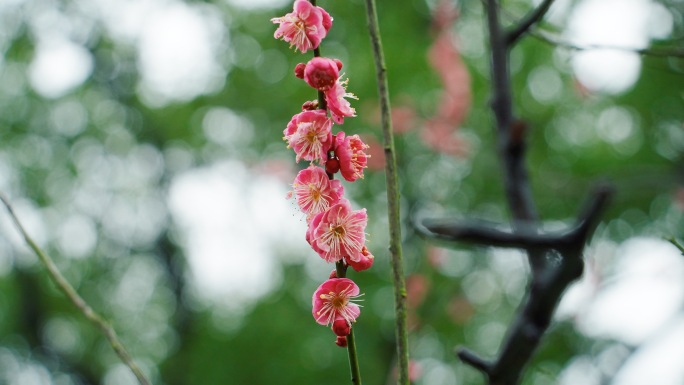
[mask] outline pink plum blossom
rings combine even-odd
[[[356,111],[345,98],[349,98],[358,99],[355,95],[346,91],[346,87],[348,80],[342,82],[338,79],[332,87],[324,91],[325,98],[328,108],[335,123],[339,124],[343,124],[344,120],[344,117],[351,117],[356,116]]]
[[[312,314],[317,323],[321,325],[337,325],[337,329],[344,333],[344,329],[338,320],[343,320],[348,326],[352,325],[360,314],[360,306],[353,302],[357,298],[360,296],[360,291],[357,285],[351,279],[345,278],[332,278],[327,280],[317,288],[312,297]]]
[[[369,156],[363,151],[369,148],[360,138],[358,135],[346,136],[344,132],[340,131],[333,140],[335,144],[334,151],[336,156],[339,161],[340,170],[342,175],[347,181],[352,182],[359,178],[363,178],[363,171],[367,166]]]
[[[329,58],[315,57],[306,64],[303,75],[303,79],[312,87],[318,90],[323,91],[330,89],[337,81],[339,77],[339,70],[337,62]]]
[[[332,144],[331,120],[327,116],[325,110],[314,110],[312,111],[304,111],[292,117],[283,133],[284,137],[288,144],[296,153],[296,161],[303,159],[310,161],[318,161],[325,162],[327,159],[327,153],[330,149]]]
[[[339,180],[330,180],[324,170],[320,167],[312,165],[307,168],[299,172],[293,183],[294,195],[301,210],[306,213],[308,218],[326,210],[340,200],[344,192],[344,188]]]
[[[285,41],[290,43],[290,47],[294,47],[303,53],[309,50],[317,48],[322,40],[327,34],[332,25],[332,18],[323,8],[312,5],[308,0],[295,0],[292,12],[281,17],[271,18],[272,22],[279,25],[274,34],[275,39],[281,38]]]
[[[315,251],[327,262],[336,262],[346,257],[355,262],[359,261],[364,257],[362,253],[365,242],[365,228],[367,224],[367,218],[366,209],[352,211],[350,202],[346,199],[342,198],[337,204],[333,205],[327,210],[316,215],[311,219],[306,235],[306,239]]]

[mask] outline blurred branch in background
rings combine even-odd
[[[48,271],[49,276],[66,297],[77,307],[80,312],[102,332],[107,339],[110,345],[122,362],[131,370],[138,380],[141,385],[151,385],[151,383],[146,377],[134,361],[118,337],[114,329],[100,314],[93,310],[66,279],[62,274],[50,256],[45,253],[33,240],[24,227],[15,213],[13,208],[8,199],[3,193],[0,193],[0,198],[7,209],[14,223],[28,245]]]
[[[552,32],[540,29],[530,32],[530,35],[541,41],[551,45],[566,48],[575,51],[600,50],[614,50],[632,52],[646,56],[669,58],[668,57],[684,58],[684,48],[670,45],[665,42],[661,45],[654,46],[649,48],[640,48],[615,45],[593,44],[576,44],[569,41],[563,40],[563,38]]]
[[[676,247],[677,247],[682,254],[683,256],[684,254],[684,246],[683,246],[674,238],[669,238],[668,241]]]
[[[530,28],[541,20],[548,11],[555,0],[545,0],[532,11],[512,29],[506,34],[506,41],[509,46],[511,46],[517,42]]]
[[[454,242],[463,241],[484,245],[499,247],[520,248],[527,250],[531,257],[546,257],[555,251],[561,256],[558,262],[540,261],[545,267],[533,273],[533,281],[527,301],[518,314],[501,349],[499,357],[490,362],[465,349],[459,350],[458,355],[465,362],[488,375],[491,384],[514,384],[518,382],[524,368],[539,344],[542,336],[549,325],[554,311],[567,287],[582,275],[584,263],[582,253],[585,244],[591,236],[606,206],[612,191],[609,186],[601,186],[596,191],[584,210],[579,216],[575,227],[565,232],[549,234],[537,234],[535,226],[528,230],[519,230],[508,232],[480,226],[460,225],[451,221],[424,220],[422,232],[431,237]]]
[[[540,21],[554,1],[544,1],[517,25],[508,32],[503,30],[500,20],[500,4],[495,0],[487,0],[485,5],[491,53],[492,111],[495,117],[499,156],[502,166],[506,198],[512,215],[512,232],[481,226],[460,225],[451,221],[424,220],[420,231],[431,237],[454,242],[463,241],[492,246],[520,248],[526,250],[532,274],[527,297],[509,328],[498,356],[491,361],[483,359],[468,350],[462,349],[457,353],[463,361],[484,373],[491,385],[512,385],[520,382],[524,370],[537,349],[563,293],[572,282],[581,277],[584,265],[582,253],[585,244],[591,236],[606,205],[611,189],[605,185],[598,189],[583,213],[579,216],[575,227],[565,232],[550,234],[539,234],[539,217],[531,192],[529,177],[525,163],[526,141],[529,131],[526,123],[514,117],[509,59],[510,49],[533,25]]]

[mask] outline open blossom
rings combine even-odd
[[[345,278],[332,278],[327,280],[317,288],[312,297],[312,314],[318,324],[325,325],[334,325],[336,321],[343,319],[349,327],[360,314],[360,307],[353,301],[360,296],[360,291],[358,287],[351,279]],[[342,325],[338,325],[338,330],[343,329]]]
[[[299,172],[293,183],[294,194],[298,204],[302,211],[307,214],[308,218],[327,210],[331,206],[337,203],[343,195],[344,189],[340,181],[336,180],[330,180],[324,170],[320,167],[312,165],[307,168]]]
[[[346,136],[344,132],[340,131],[336,136],[334,140],[335,146],[334,151],[339,163],[340,171],[343,177],[348,181],[352,182],[359,178],[363,178],[363,171],[367,166],[369,156],[364,152],[368,147],[360,138],[358,135]]]
[[[319,161],[324,162],[327,158],[327,153],[332,144],[331,120],[327,117],[325,110],[315,110],[311,111],[304,111],[292,117],[283,133],[284,137],[288,144],[296,153],[296,161],[303,159],[310,161]]]
[[[359,261],[364,257],[362,253],[365,242],[365,228],[367,224],[367,215],[365,209],[353,211],[350,202],[343,198],[337,204],[333,205],[329,209],[314,216],[309,223],[306,238],[314,250],[327,262],[335,262],[347,257],[351,261]]]
[[[303,74],[303,79],[312,87],[321,91],[329,90],[337,81],[339,77],[339,70],[342,64],[339,60],[335,60],[321,57],[313,57],[305,66]]]
[[[295,50],[299,49],[303,53],[318,47],[321,41],[327,34],[332,25],[332,18],[323,8],[312,5],[308,0],[296,0],[293,7],[293,12],[287,14],[281,17],[271,19],[272,22],[279,24],[273,36],[277,39],[281,38],[285,41],[290,43],[290,47],[295,46]]]
[[[338,79],[332,87],[324,91],[327,106],[335,123],[339,124],[343,124],[344,120],[344,117],[351,117],[356,116],[356,111],[345,98],[349,98],[358,99],[355,95],[346,91],[346,87],[348,80],[342,82]]]

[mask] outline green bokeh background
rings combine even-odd
[[[309,59],[272,38],[274,27],[268,19],[289,12],[289,5],[275,9],[247,9],[220,1],[189,1],[189,7],[208,7],[223,19],[226,34],[222,64],[230,68],[222,90],[188,100],[151,108],[140,99],[136,49],[113,39],[93,15],[91,35],[83,44],[95,60],[92,73],[82,85],[57,98],[45,98],[31,88],[27,76],[37,45],[28,20],[43,7],[53,7],[67,18],[84,15],[73,1],[18,2],[0,9],[5,24],[0,71],[0,186],[27,214],[27,222],[44,222],[39,239],[81,294],[111,320],[134,355],[157,384],[348,384],[347,353],[334,345],[334,335],[313,322],[305,298],[325,277],[313,281],[301,261],[284,264],[280,286],[240,313],[205,305],[189,294],[186,256],[165,199],[172,180],[181,172],[234,158],[255,172],[268,161],[294,162],[294,155],[281,143],[282,130],[303,101],[316,97],[314,92],[290,73],[296,64]],[[421,121],[434,115],[442,84],[425,56],[434,38],[431,23],[432,1],[379,1],[378,7],[394,106],[412,105],[418,117],[414,128],[396,137],[402,199],[406,271],[425,291],[425,299],[412,311],[411,354],[423,369],[417,384],[481,384],[481,375],[457,361],[452,348],[463,345],[492,356],[524,292],[526,269],[518,253],[460,245],[452,249],[438,248],[418,236],[412,224],[418,217],[446,215],[508,222],[489,106],[488,57],[476,54],[487,46],[480,2],[459,2],[460,16],[452,31],[465,46],[481,48],[465,50],[464,58],[472,80],[472,107],[466,120],[454,132],[470,146],[466,157],[437,153],[420,139]],[[681,156],[684,151],[684,63],[681,58],[643,56],[641,74],[635,85],[619,95],[580,92],[570,67],[570,58],[578,53],[528,36],[513,50],[515,112],[531,126],[528,159],[533,191],[541,216],[551,227],[571,221],[595,181],[606,178],[616,185],[616,196],[595,237],[618,244],[634,236],[682,236]],[[64,299],[26,248],[22,246],[5,218],[0,234],[0,374],[0,384],[118,384],[133,381],[100,335]],[[113,190],[88,205],[95,207],[116,201],[132,210],[153,201],[160,218],[153,236],[138,240],[118,237],[93,215],[98,239],[88,258],[70,259],[62,256],[51,233],[58,232],[61,220],[72,214],[87,174],[76,159],[91,143],[100,143],[101,156],[157,158],[154,175],[130,191]],[[387,241],[384,174],[369,168],[364,180],[347,186],[347,192],[359,206],[368,208],[376,264],[370,272],[351,275],[366,294],[362,317],[355,327],[365,384],[391,384],[395,351]],[[324,54],[343,59],[358,116],[345,122],[344,130],[380,140],[374,71],[362,0],[318,2],[334,17],[334,26],[321,48]],[[526,374],[524,384],[551,384],[574,355],[597,355],[604,347],[620,342],[590,339],[577,332],[570,321],[555,323]],[[206,138],[201,119],[210,107],[226,107],[251,123],[253,129],[244,145],[224,147]],[[66,102],[78,104],[87,115],[84,129],[72,135],[53,129],[51,111]],[[599,120],[609,110],[628,117],[635,130],[626,139],[611,143],[599,134]],[[126,278],[134,288],[137,280],[153,282],[154,289],[140,308],[122,306],[112,295]],[[531,74],[543,67],[561,78],[562,90],[551,100],[536,100],[530,90]],[[681,47],[683,2],[662,2],[675,21],[671,39]],[[514,21],[532,7],[528,0],[505,0],[505,20]],[[189,160],[182,168],[171,165],[169,154],[180,148]]]

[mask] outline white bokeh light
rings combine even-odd
[[[41,95],[48,98],[57,98],[63,96],[73,89],[81,85],[90,75],[93,69],[93,59],[87,49],[64,38],[52,38],[37,42],[35,57],[29,67],[29,80],[34,90]]]
[[[139,66],[142,79],[140,86],[141,95],[146,104],[153,106],[161,106],[170,101],[188,101],[200,95],[218,91],[223,87],[226,72],[219,60],[219,49],[226,33],[217,11],[209,7],[192,7],[181,3],[159,10],[150,16],[141,32],[139,44]]]
[[[619,93],[628,90],[638,79],[641,68],[641,59],[635,50],[647,47],[650,37],[662,37],[667,35],[671,29],[671,19],[663,28],[653,28],[653,23],[660,23],[654,18],[668,19],[662,15],[669,13],[651,0],[584,0],[576,7],[571,15],[566,36],[574,46],[590,49],[579,52],[573,56],[572,65],[578,80],[590,90],[609,93]]]
[[[296,221],[294,206],[286,200],[286,186],[279,180],[271,176],[255,175],[238,161],[226,161],[212,166],[188,171],[173,179],[169,193],[169,205],[180,235],[190,268],[193,284],[202,299],[229,307],[237,311],[262,297],[280,284],[280,272],[279,254],[289,251],[296,255],[308,255],[312,251],[304,239],[305,221]]]

